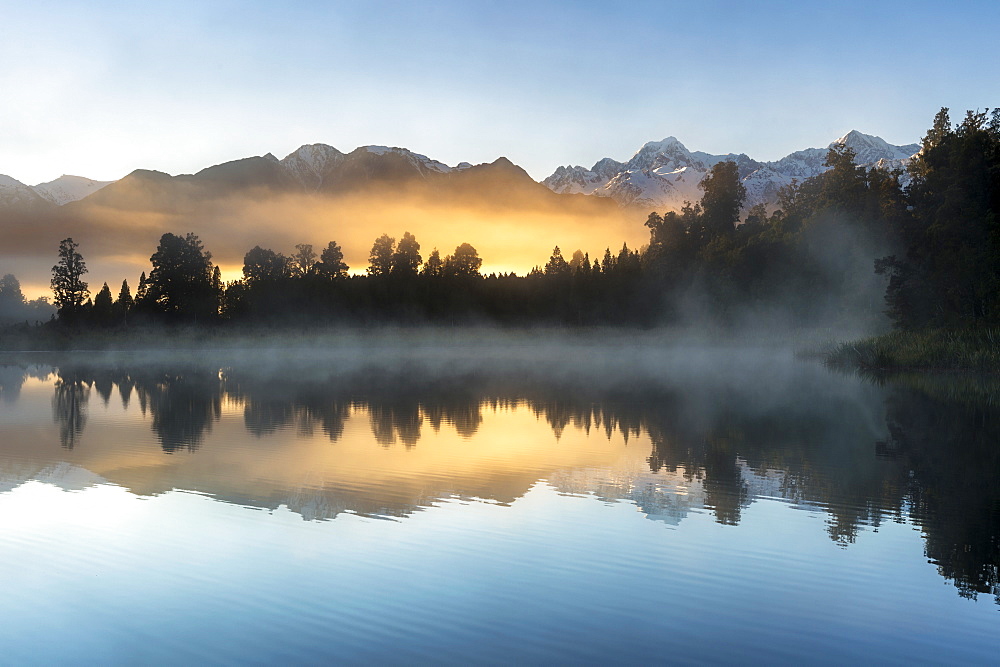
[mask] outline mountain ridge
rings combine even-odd
[[[823,163],[830,148],[841,143],[854,149],[858,165],[886,168],[902,168],[920,149],[919,143],[900,146],[889,144],[879,137],[852,130],[823,148],[807,148],[770,162],[759,162],[744,154],[715,155],[697,151],[691,151],[672,135],[658,142],[647,142],[628,161],[620,162],[606,157],[598,160],[590,170],[580,166],[562,166],[540,183],[559,193],[580,193],[608,197],[625,206],[643,206],[665,210],[678,210],[687,202],[698,202],[702,196],[697,186],[715,163],[728,159],[737,163],[740,176],[747,190],[746,208],[756,204],[775,205],[778,191],[794,179],[801,181],[821,173],[827,169]]]
[[[855,150],[857,164],[888,169],[903,168],[919,149],[919,144],[892,145],[879,137],[852,130],[824,148],[807,148],[765,163],[742,153],[714,154],[690,150],[674,136],[645,143],[624,163],[605,156],[588,169],[578,165],[559,166],[549,177],[535,182],[525,171],[505,157],[476,166],[464,161],[453,167],[405,148],[372,145],[359,147],[348,153],[322,143],[304,144],[279,160],[271,153],[214,164],[192,174],[171,175],[141,168],[116,181],[99,181],[68,175],[30,187],[8,176],[0,175],[0,208],[38,212],[88,199],[109,204],[116,194],[141,181],[141,190],[184,190],[189,196],[202,189],[206,196],[253,188],[314,193],[344,193],[380,183],[391,186],[418,180],[465,189],[462,180],[486,186],[482,172],[491,170],[506,179],[529,179],[556,194],[576,194],[610,198],[622,206],[678,210],[685,203],[700,200],[698,185],[713,165],[724,160],[735,161],[748,193],[746,207],[759,203],[774,205],[779,190],[794,179],[801,181],[825,171],[825,157],[830,147],[842,143]],[[164,191],[153,197],[169,209],[170,192]],[[118,185],[100,196],[96,196],[111,185]]]

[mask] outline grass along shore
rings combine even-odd
[[[841,343],[826,355],[826,364],[836,368],[869,371],[901,371],[906,370],[1000,372],[1000,328],[985,328],[955,330],[897,331],[852,342]]]

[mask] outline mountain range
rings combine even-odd
[[[212,166],[191,175],[171,176],[162,172],[140,169],[117,181],[99,181],[68,175],[32,187],[0,174],[0,210],[44,213],[82,200],[118,209],[176,211],[180,201],[213,199],[233,192],[253,190],[259,193],[300,193],[347,194],[374,187],[420,189],[443,195],[463,194],[503,206],[511,196],[528,194],[552,202],[567,199],[546,197],[542,186],[553,194],[607,198],[624,207],[666,211],[701,199],[698,184],[715,163],[725,160],[735,161],[748,194],[746,207],[759,203],[773,204],[781,187],[817,175],[826,169],[823,163],[829,148],[807,148],[770,162],[760,162],[745,154],[713,154],[689,150],[675,137],[645,144],[625,163],[604,157],[588,169],[581,166],[563,166],[537,184],[525,171],[505,158],[474,166],[465,161],[453,167],[404,148],[365,145],[347,154],[325,144],[306,144],[280,160],[271,154],[246,158]],[[829,145],[843,143],[855,151],[859,165],[902,168],[920,148],[918,144],[895,146],[878,137],[852,130]]]
[[[759,203],[774,204],[778,191],[795,179],[801,181],[819,174],[828,168],[823,164],[830,148],[840,143],[854,150],[857,164],[887,168],[902,168],[920,149],[919,143],[900,146],[891,145],[879,137],[851,131],[830,144],[827,148],[809,148],[794,152],[776,161],[759,162],[744,154],[714,155],[698,151],[692,152],[674,137],[646,144],[625,163],[608,158],[599,159],[590,169],[579,166],[562,166],[541,182],[553,191],[610,197],[622,205],[661,210],[679,210],[685,202],[698,202],[702,197],[698,185],[714,164],[726,160],[736,162],[740,176],[747,190],[746,208]]]

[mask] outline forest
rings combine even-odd
[[[603,253],[538,249],[549,258],[526,275],[481,273],[482,259],[473,245],[463,242],[444,258],[436,247],[427,254],[411,233],[375,238],[365,274],[352,274],[336,241],[319,250],[301,243],[289,254],[256,246],[246,251],[242,278],[224,284],[210,254],[195,234],[164,233],[150,259],[151,269],[131,285],[126,278],[114,291],[107,283],[93,293],[85,278],[88,269],[79,245],[69,237],[60,244],[51,280],[56,316],[44,300],[26,302],[14,275],[0,279],[0,321],[8,323],[7,332],[29,328],[109,332],[163,325],[298,327],[389,323],[398,324],[604,325],[631,326],[709,325],[713,327],[827,327],[872,333],[892,327],[905,332],[979,329],[997,324],[1000,312],[1000,111],[970,111],[956,124],[943,107],[922,141],[922,149],[904,170],[857,166],[852,149],[835,144],[826,157],[827,172],[781,189],[774,206],[756,205],[745,210],[746,193],[734,162],[717,162],[702,182],[703,198],[676,211],[648,215],[649,243],[641,248],[604,249]]]

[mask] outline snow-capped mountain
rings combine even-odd
[[[286,181],[307,191],[342,190],[345,182],[356,182],[359,171],[372,179],[383,177],[390,171],[397,177],[404,175],[408,172],[412,175],[445,174],[470,168],[471,164],[465,162],[453,167],[404,148],[380,146],[362,146],[346,154],[333,147],[323,144],[308,144],[302,146],[277,162],[282,170]]]
[[[605,157],[588,170],[579,166],[560,167],[541,183],[558,193],[581,193],[609,197],[626,206],[640,206],[665,210],[679,210],[685,202],[698,202],[703,194],[697,186],[713,165],[724,160],[735,161],[747,192],[746,207],[759,203],[774,204],[778,191],[794,179],[801,181],[821,173],[827,169],[824,163],[829,148],[837,144],[844,144],[855,151],[857,164],[885,168],[904,168],[909,159],[919,150],[920,145],[893,146],[878,137],[852,131],[824,148],[811,148],[795,152],[777,161],[761,163],[744,154],[715,155],[690,151],[674,137],[646,144],[624,164]]]
[[[0,174],[0,208],[16,212],[35,212],[43,210],[51,206],[50,202],[28,186],[13,178]]]
[[[60,206],[69,202],[81,199],[115,181],[97,181],[79,176],[63,175],[52,181],[35,185],[31,189],[44,198],[53,203]]]

